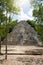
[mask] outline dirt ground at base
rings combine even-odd
[[[43,55],[7,55],[7,60],[3,60],[0,60],[0,61],[0,65],[43,65]],[[14,53],[14,49],[15,49],[15,53],[16,51],[17,53],[25,50],[34,49],[43,49],[43,47],[30,46],[11,46],[13,47],[9,46],[8,46],[8,50],[10,51],[11,52],[12,52],[13,51],[11,51],[10,50],[12,50],[13,50]],[[5,47],[2,47],[2,51],[4,48]],[[3,59],[5,58],[5,56],[4,54]],[[0,59],[2,58],[2,56],[0,56]],[[9,50],[9,47],[10,49]]]

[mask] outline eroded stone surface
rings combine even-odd
[[[41,44],[38,39],[37,37],[37,33],[35,31],[31,26],[32,25],[30,25],[25,21],[21,21],[23,22],[19,22],[14,28],[13,30],[9,35],[8,33],[7,39],[7,43],[10,44],[23,45],[30,45],[39,44],[37,43]],[[4,42],[5,44],[5,39]]]

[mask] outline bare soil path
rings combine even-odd
[[[1,61],[1,59],[5,57],[5,55],[1,56],[0,54],[0,65],[43,65],[43,47],[33,46],[19,46],[9,45],[7,46],[8,48],[8,53],[7,51],[8,56],[7,54],[7,60],[2,61],[4,60]],[[2,46],[2,53],[5,53],[5,46]]]

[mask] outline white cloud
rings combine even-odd
[[[29,0],[17,0],[16,5],[18,5],[20,7],[21,10],[20,10],[19,15],[17,16],[18,17],[18,20],[27,20],[27,19],[31,19],[32,21],[33,17],[32,17],[32,11],[33,9],[32,9],[31,8],[29,9],[30,6],[30,1]],[[29,9],[29,11],[26,10],[25,8],[27,7]],[[26,10],[26,12],[24,13],[24,8]],[[27,12],[27,13],[26,13]]]
[[[25,7],[28,3],[29,5],[29,0],[16,0],[16,5],[20,7],[21,8]]]
[[[20,0],[20,5],[23,6],[25,6],[28,2],[29,4],[29,0]]]
[[[28,17],[22,10],[18,16],[19,20],[24,20],[28,19]]]
[[[33,20],[33,18],[24,13],[22,9],[20,13],[18,16],[19,22],[21,20],[25,20],[29,19]]]
[[[33,12],[33,8],[32,8],[28,11],[28,15],[31,16],[33,15],[32,10]]]

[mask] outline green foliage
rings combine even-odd
[[[36,30],[36,32],[37,30],[40,35],[42,35],[43,33],[43,25],[37,25],[35,26]]]
[[[41,41],[43,41],[43,25],[35,25],[35,29],[40,36]]]
[[[14,1],[16,0],[0,0],[0,32],[1,40],[3,40],[6,36],[8,33],[9,32],[10,33],[15,25],[17,24],[17,21],[10,21],[12,20],[11,17],[11,13],[16,14],[18,13],[19,9],[18,4],[17,6],[13,4],[17,3]],[[9,13],[9,18],[8,16]]]
[[[16,6],[16,5],[14,5],[16,3],[15,0],[0,0],[0,23],[5,22],[5,19],[7,23],[7,20],[9,20],[9,17],[10,17],[11,20],[11,13],[13,13],[13,14],[18,14],[19,8],[18,5]],[[8,14],[9,14],[9,17],[8,17]],[[5,13],[5,12],[7,12]],[[6,19],[8,19],[6,20]]]
[[[5,24],[1,25],[0,26],[0,32],[1,40],[3,40],[6,36],[6,35],[12,31],[14,27],[17,23],[17,19],[16,21],[13,21],[9,22],[6,26]]]
[[[7,24],[9,31],[7,32],[11,32],[16,24],[17,24],[17,20],[15,21],[12,22],[12,21]]]
[[[2,41],[3,39],[6,35],[6,25],[0,25],[0,34]]]
[[[42,3],[38,3],[38,6],[37,3],[33,11],[33,16],[35,17],[36,23],[36,24],[40,25],[41,24],[42,26],[43,22],[43,4]],[[36,6],[37,6],[37,7],[36,8]]]
[[[31,25],[31,26],[35,28],[35,21],[31,20],[27,20],[27,23]]]
[[[34,28],[38,35],[40,35],[40,40],[43,41],[43,25],[39,25],[35,24],[35,21],[31,20],[27,20],[28,24],[29,24]]]
[[[35,29],[40,36],[40,40],[43,41],[43,0],[36,0],[36,3],[35,1],[34,6],[33,15],[35,19],[35,27],[34,25]]]

